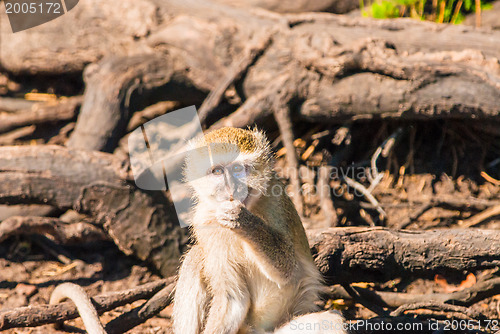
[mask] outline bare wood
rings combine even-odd
[[[344,175],[343,180],[348,186],[349,186],[353,188],[363,194],[363,195],[373,206],[381,216],[384,219],[388,216],[374,196],[370,193],[368,189],[358,182]]]
[[[71,17],[71,25],[58,23],[54,26],[47,29],[46,27],[35,33],[22,33],[22,37],[16,36],[12,33],[6,13],[2,12],[0,18],[0,29],[2,44],[0,51],[0,63],[7,66],[11,73],[35,75],[46,74],[52,75],[67,74],[79,75],[88,64],[95,62],[107,54],[132,53],[142,48],[136,46],[137,40],[147,35],[157,24],[156,17],[157,9],[150,1],[140,0],[135,0],[126,3],[108,4],[94,2],[80,3],[68,13]],[[78,34],[78,39],[70,41],[68,41]],[[123,16],[124,12],[128,12],[126,20]],[[100,15],[106,12],[105,19]]]
[[[461,227],[466,228],[475,226],[492,217],[500,215],[500,205],[497,205],[487,209],[482,212],[467,219],[463,221],[460,225]]]
[[[148,121],[165,114],[169,111],[175,110],[181,105],[177,102],[171,101],[163,101],[150,106],[149,106],[143,110],[134,113],[129,122],[126,129],[127,132],[131,132],[138,127]]]
[[[30,126],[22,127],[0,135],[0,145],[6,145],[14,143],[17,140],[23,137],[33,134],[36,129],[36,125],[32,125]]]
[[[494,278],[477,283],[471,287],[450,293],[438,293],[424,294],[378,291],[370,289],[352,286],[362,298],[378,304],[383,307],[396,308],[406,304],[411,304],[432,301],[442,303],[446,303],[463,306],[470,306],[482,300],[496,295],[500,293],[500,278]],[[342,286],[336,285],[327,288],[326,295],[331,299],[350,299],[351,297]]]
[[[0,100],[0,111],[11,112],[11,113],[18,112],[22,112],[23,110],[27,110],[31,109],[32,106],[37,103],[37,102],[24,99],[20,98],[15,98],[1,97]]]
[[[47,143],[47,144],[52,145],[64,145],[68,139],[70,133],[74,130],[76,123],[74,122],[70,122],[64,126],[60,129],[59,133],[52,137]]]
[[[128,172],[126,163],[112,155],[100,152],[71,149],[58,146],[16,146],[12,147],[0,147],[0,204],[48,204],[61,209],[73,209],[78,212],[88,214],[96,223],[101,225],[121,250],[128,255],[134,255],[151,263],[166,276],[173,274],[177,268],[181,252],[181,244],[184,237],[178,224],[174,209],[163,194],[143,191],[127,181]]]
[[[79,316],[75,305],[71,302],[66,302],[55,305],[43,305],[23,307],[12,309],[0,310],[0,330],[4,330],[17,327],[31,327],[73,319]],[[167,286],[175,279],[172,277],[154,282],[148,283],[138,287],[117,292],[108,293],[91,298],[99,314],[138,300],[150,298]]]
[[[251,124],[262,124],[266,118],[271,117],[273,114],[271,102],[272,103],[279,89],[282,89],[287,83],[289,76],[285,74],[282,74],[266,85],[263,90],[249,97],[237,110],[226,117],[218,121],[211,126],[210,129],[216,129],[227,126],[232,127],[244,127]]]
[[[495,230],[465,229],[436,230],[432,231],[398,231],[381,228],[331,228],[323,231],[315,230],[308,231],[309,242],[317,265],[325,276],[332,282],[350,282],[357,279],[365,281],[386,281],[395,277],[416,276],[428,277],[438,273],[447,274],[495,267],[500,264],[500,247],[498,243],[500,232]]]
[[[471,319],[480,317],[478,313],[472,310],[462,306],[453,305],[441,303],[433,302],[422,302],[416,303],[403,305],[391,313],[391,316],[401,316],[407,311],[421,309],[430,309],[438,311],[451,312],[453,313],[454,317],[461,319]]]
[[[279,28],[265,52],[245,71],[238,83],[240,96],[245,104],[250,101],[258,108],[251,111],[254,116],[265,116],[265,110],[272,110],[273,99],[258,101],[260,96],[265,98],[267,83],[283,74],[282,69],[303,81],[292,81],[292,106],[300,118],[309,121],[337,123],[344,120],[391,118],[415,119],[442,118],[468,119],[473,116],[479,119],[498,119],[500,100],[500,66],[495,58],[500,52],[500,46],[492,42],[498,39],[500,33],[455,26],[445,26],[411,20],[375,20],[345,17],[322,13],[292,15],[234,8],[211,2],[189,2],[173,0],[168,3],[126,0],[119,4],[132,8],[139,7],[148,9],[138,13],[138,26],[148,26],[147,33],[139,32],[131,39],[130,32],[138,27],[115,29],[124,25],[106,3],[97,3],[93,9],[83,5],[74,9],[80,19],[74,23],[85,37],[72,44],[72,39],[61,36],[54,41],[53,31],[69,32],[56,21],[47,31],[43,26],[35,32],[27,31],[15,39],[5,33],[0,58],[2,66],[13,73],[31,72],[35,73],[82,71],[85,64],[94,63],[106,56],[98,66],[98,73],[110,72],[121,84],[112,83],[113,89],[99,86],[98,75],[92,80],[92,66],[86,71],[87,87],[85,107],[91,114],[100,111],[107,116],[103,125],[81,120],[69,145],[86,145],[83,134],[87,132],[88,148],[100,146],[111,152],[115,138],[124,133],[123,119],[127,119],[134,110],[126,107],[129,93],[154,77],[183,93],[174,95],[193,104],[199,104],[209,91],[213,91],[222,78],[234,76],[227,72],[228,64],[236,64],[252,37]],[[238,113],[238,126],[251,125],[255,118]],[[95,12],[112,12],[106,19],[117,24],[101,24]],[[149,71],[151,75],[128,76],[134,71],[134,63],[139,67],[136,73]],[[163,66],[150,66],[156,57],[164,59]],[[163,86],[158,93],[171,94],[173,90]],[[143,103],[154,103],[157,98],[143,97]],[[107,92],[108,98],[98,99],[98,92]],[[191,89],[198,94],[188,97],[183,94]],[[89,31],[87,27],[99,27],[99,34]],[[93,52],[89,52],[89,40],[94,41]],[[138,48],[144,55],[136,56]],[[468,45],[469,50],[463,50],[463,44]]]
[[[272,0],[263,2],[258,0],[215,0],[216,2],[233,6],[243,7],[255,10],[255,7],[259,7],[265,9],[281,13],[321,12],[330,12],[342,14],[343,13],[347,13],[354,9],[358,8],[359,2],[351,0],[328,0],[312,1],[300,2],[292,0]]]
[[[487,213],[483,216],[479,216],[481,213],[468,219],[467,221],[472,219],[475,217],[483,219],[481,221],[487,219],[486,215],[495,215],[496,209],[495,208],[500,207],[500,203],[497,201],[486,200],[474,198],[466,198],[464,199],[451,196],[437,196],[425,200],[417,198],[413,199],[412,203],[422,203],[419,207],[406,218],[396,225],[395,229],[403,229],[407,227],[416,220],[424,213],[430,209],[437,206],[448,207],[456,209],[470,209],[471,207],[480,210],[484,210],[483,213]],[[461,225],[462,228],[467,226]]]
[[[166,84],[174,73],[169,58],[158,55],[140,55],[129,57],[112,56],[105,58],[99,63],[88,67],[84,74],[86,85],[83,107],[74,130],[66,146],[71,147],[112,152],[120,139],[124,134],[128,123],[133,111],[131,103],[134,94],[138,91],[145,93]]]
[[[432,50],[462,51],[464,45],[482,52],[487,56],[494,56],[500,54],[500,46],[490,41],[495,40],[496,33],[460,26],[445,27],[435,24],[408,19],[394,20],[378,20],[321,13],[289,14],[282,15],[262,10],[236,9],[209,1],[192,3],[179,0],[173,0],[166,3],[141,0],[139,1],[123,1],[119,7],[104,3],[81,4],[73,9],[75,19],[70,30],[63,22],[56,22],[48,27],[41,27],[34,31],[27,31],[22,36],[12,35],[5,12],[2,16],[3,47],[0,56],[0,60],[6,70],[16,73],[22,72],[43,73],[62,73],[82,71],[85,65],[96,61],[106,54],[131,54],[139,48],[145,48],[144,41],[166,26],[161,22],[173,23],[169,18],[178,15],[189,15],[188,22],[199,18],[213,21],[224,16],[224,22],[235,23],[239,26],[238,34],[258,29],[265,30],[279,22],[284,22],[289,26],[303,31],[330,32],[340,44],[370,36],[391,40],[399,50],[410,52]],[[131,27],[130,20],[124,21],[121,12],[126,9],[134,13],[134,23]],[[79,31],[83,36],[76,41],[71,40],[75,31]],[[109,13],[105,21],[96,13]],[[210,41],[206,38],[203,45],[209,45]],[[172,41],[179,36],[171,36]],[[207,56],[206,51],[200,57]],[[190,27],[195,31],[197,27]],[[243,49],[239,44],[237,48]]]
[[[105,328],[108,334],[115,334],[124,333],[136,326],[144,322],[157,314],[172,302],[172,294],[175,285],[172,281],[142,305],[130,311],[119,316],[108,323]]]
[[[292,200],[298,213],[302,217],[304,213],[303,210],[303,201],[301,187],[301,182],[299,174],[299,166],[297,153],[293,144],[294,141],[293,128],[290,116],[290,112],[288,106],[284,105],[279,105],[274,108],[275,112],[275,119],[278,124],[283,144],[287,151],[286,153],[287,165],[291,170],[290,173],[290,183],[293,190],[293,194],[291,194]]]
[[[108,239],[108,236],[100,229],[91,224],[82,222],[68,224],[58,218],[44,217],[35,217],[31,216],[25,217],[17,217],[9,217],[0,223],[0,242],[13,235],[28,234],[49,234],[55,239],[57,243],[69,244],[85,242],[89,242]]]
[[[420,203],[424,204],[429,202],[436,206],[440,206],[447,207],[455,209],[460,209],[464,210],[473,208],[477,210],[483,210],[488,208],[492,206],[500,205],[500,201],[496,200],[490,200],[472,197],[472,196],[465,198],[458,198],[452,195],[441,195],[437,196],[427,196],[417,197],[413,198],[413,203]]]
[[[330,192],[330,183],[329,185],[331,169],[330,167],[323,166],[319,168],[318,183],[318,189],[320,197],[320,203],[321,209],[325,215],[325,219],[328,223],[329,226],[337,226],[338,222],[337,214],[334,207]]]
[[[79,96],[67,98],[54,102],[49,102],[32,104],[31,109],[13,114],[0,114],[0,133],[8,131],[18,127],[54,122],[71,120],[76,116],[83,99]]]
[[[271,43],[273,32],[269,33],[266,32],[264,37],[257,36],[256,41],[249,41],[250,45],[245,50],[240,60],[235,60],[236,64],[233,65],[231,69],[216,87],[215,89],[211,91],[204,101],[199,110],[199,118],[202,125],[204,125],[209,115],[220,103],[226,90],[238,80],[240,80],[242,76],[248,69],[252,65]]]

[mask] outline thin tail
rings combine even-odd
[[[65,299],[70,299],[75,304],[86,329],[88,334],[106,334],[103,326],[100,320],[96,310],[89,297],[82,287],[73,283],[63,283],[56,287],[51,296],[50,300],[50,304],[55,304],[59,303]]]

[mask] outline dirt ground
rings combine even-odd
[[[0,309],[48,303],[51,293],[55,286],[63,282],[73,282],[83,286],[91,296],[113,291],[124,290],[159,279],[152,271],[135,259],[126,256],[119,251],[113,243],[107,242],[79,247],[65,247],[66,252],[75,260],[68,265],[64,265],[52,256],[34,240],[27,237],[20,237],[11,239],[0,245],[0,254],[7,254],[0,259]],[[133,329],[130,333],[170,333],[170,306],[154,318]],[[5,333],[82,333],[84,328],[80,318],[66,322],[62,330],[56,330],[53,325],[47,325],[34,328],[21,328],[6,330]],[[133,304],[118,308],[104,314],[101,318],[104,324],[120,314],[140,305],[144,301],[138,301]]]

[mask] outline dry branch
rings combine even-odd
[[[431,309],[431,310],[447,312],[452,318],[464,319],[467,320],[477,318],[481,318],[481,315],[465,307],[447,304],[442,303],[430,302],[421,302],[419,303],[407,304],[400,307],[391,313],[391,316],[400,316],[408,311],[422,309]]]
[[[344,175],[343,180],[348,186],[349,186],[363,194],[363,195],[372,205],[377,211],[384,220],[387,216],[386,212],[383,210],[379,203],[374,196],[370,193],[368,189],[358,182]]]
[[[0,330],[4,330],[17,327],[32,327],[72,319],[78,317],[78,312],[75,305],[71,302],[66,302],[55,305],[44,305],[23,307],[14,309],[0,310]],[[91,298],[99,314],[133,302],[137,300],[148,299],[173,282],[174,278],[168,278],[123,291],[109,293],[97,296]]]
[[[13,143],[17,140],[23,137],[31,135],[35,132],[36,128],[35,124],[30,126],[22,127],[3,134],[0,134],[0,145],[8,145]]]
[[[321,271],[329,280],[337,282],[351,282],[357,280],[382,282],[397,277],[416,276],[430,276],[437,273],[447,274],[495,267],[500,265],[500,232],[493,230],[465,229],[457,229],[426,231],[397,231],[380,228],[331,228],[324,231],[309,231],[308,235],[312,251],[315,256],[315,261]]]
[[[108,334],[115,334],[124,333],[136,326],[144,322],[157,314],[172,302],[172,294],[175,284],[171,282],[142,305],[130,311],[119,316],[108,323],[105,328]]]
[[[184,240],[173,208],[163,194],[142,191],[124,179],[128,174],[123,162],[112,155],[98,152],[72,149],[56,146],[25,146],[21,147],[0,147],[0,204],[48,204],[61,209],[73,209],[78,212],[88,214],[97,224],[101,224],[112,239],[125,254],[133,254],[139,258],[151,262],[162,274],[169,275],[176,271],[181,251],[181,245]]]
[[[431,302],[445,303],[463,306],[469,306],[482,300],[500,294],[500,278],[495,278],[476,283],[474,286],[450,293],[441,293],[423,294],[379,291],[353,286],[351,287],[357,291],[360,297],[383,307],[396,308],[406,304],[412,304],[433,301]],[[343,287],[339,285],[328,287],[327,296],[331,299],[350,299],[351,297]]]
[[[330,183],[331,168],[325,166],[321,166],[318,172],[318,182],[317,184],[320,197],[320,203],[321,209],[329,226],[336,226],[338,223],[338,219],[330,192]]]
[[[79,96],[67,98],[54,102],[46,102],[33,104],[30,109],[24,111],[11,114],[0,114],[0,133],[9,131],[18,127],[54,122],[67,121],[76,117],[79,108],[82,102],[83,98]]]
[[[465,210],[469,210],[472,208],[479,210],[485,210],[486,215],[479,214],[470,218],[471,219],[475,218],[476,219],[481,218],[481,221],[485,219],[489,218],[490,214],[495,214],[495,211],[500,205],[499,201],[495,201],[473,198],[474,197],[464,198],[459,198],[446,195],[437,196],[426,199],[418,198],[413,198],[412,203],[423,203],[405,219],[396,225],[395,229],[403,229],[407,227],[411,224],[427,211],[434,207],[438,207],[438,206],[447,208]]]
[[[255,7],[261,8],[277,12],[284,13],[318,12],[347,13],[354,9],[358,8],[359,2],[351,0],[333,0],[311,1],[307,1],[303,2],[291,0],[269,0],[264,2],[257,0],[215,0],[215,2],[228,5],[248,8],[255,11]]]
[[[10,112],[11,113],[22,112],[23,110],[27,110],[31,109],[32,106],[37,103],[37,102],[24,99],[20,98],[15,98],[1,97],[0,100],[0,111]]]
[[[190,102],[197,99],[190,96],[187,86],[181,97],[176,94],[174,76],[177,75],[171,59],[160,54],[153,55],[147,54],[128,57],[112,56],[104,59],[100,62],[87,68],[84,75],[86,86],[82,111],[79,116],[76,127],[66,145],[70,147],[113,152],[119,140],[125,133],[126,128],[132,114],[141,104],[133,101],[138,92],[142,94],[141,98],[145,100],[148,94],[161,94],[163,99],[169,100],[173,99]]]
[[[297,153],[293,144],[294,140],[293,129],[290,113],[289,106],[283,105],[283,101],[280,101],[280,105],[274,107],[275,119],[278,125],[280,131],[283,144],[287,151],[286,153],[287,165],[291,170],[290,173],[290,183],[293,190],[291,196],[296,209],[300,216],[303,217],[303,201],[301,187],[301,183]]]
[[[91,224],[81,222],[69,224],[57,218],[43,217],[18,217],[7,218],[0,223],[0,242],[13,235],[28,234],[49,234],[54,238],[57,243],[64,244],[69,244],[85,242],[89,242],[108,239],[104,232]]]
[[[15,40],[9,35],[4,36],[0,59],[1,66],[11,72],[54,73],[82,71],[84,64],[93,63],[105,56],[99,63],[91,65],[85,72],[86,87],[84,110],[69,145],[111,151],[126,127],[126,121],[136,109],[127,104],[136,90],[145,89],[138,102],[149,105],[160,99],[181,100],[185,104],[199,104],[210,90],[214,93],[206,101],[207,111],[215,108],[229,84],[237,82],[236,90],[243,103],[238,111],[215,125],[247,126],[266,118],[273,109],[279,87],[289,96],[290,106],[301,120],[337,123],[345,120],[391,118],[413,119],[444,118],[468,119],[473,116],[479,119],[498,119],[500,100],[500,66],[495,58],[500,52],[498,42],[500,32],[488,32],[465,27],[445,26],[409,20],[376,20],[342,17],[325,13],[287,15],[228,7],[211,1],[189,3],[179,0],[173,0],[166,3],[144,0],[136,1],[126,0],[119,4],[134,9],[138,24],[124,29],[122,21],[106,3],[92,1],[92,8],[82,4],[73,10],[77,18],[73,27],[84,36],[75,43],[66,42],[67,27],[58,28],[58,21],[49,29],[42,27],[36,31],[26,31]],[[255,50],[247,47],[255,36],[264,36],[275,30],[271,40],[257,38]],[[117,24],[102,24],[98,12],[110,12],[106,20]],[[54,40],[53,31],[60,31],[63,35]],[[99,115],[100,123],[96,124],[94,115]],[[138,49],[145,54],[137,55]],[[89,40],[94,42],[90,49]],[[279,80],[283,85],[276,87]]]
[[[211,91],[200,107],[199,112],[199,118],[202,125],[204,125],[211,112],[221,103],[223,96],[227,89],[237,81],[241,79],[242,75],[248,70],[248,68],[254,64],[256,60],[265,50],[271,43],[273,32],[269,33],[265,33],[265,37],[257,36],[255,41],[251,41],[249,46],[245,51],[243,56],[233,65],[231,69],[216,87],[215,89]]]
[[[127,126],[126,131],[130,132],[132,131],[141,125],[155,118],[165,114],[170,111],[178,109],[181,105],[179,103],[171,101],[163,101],[150,106],[139,112],[135,112],[131,118]]]
[[[460,225],[461,227],[466,228],[470,227],[475,226],[492,217],[500,215],[500,204],[498,205],[497,205],[487,209],[480,213],[472,217],[471,217],[464,221]]]

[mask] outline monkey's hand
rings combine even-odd
[[[239,219],[240,214],[244,208],[243,202],[235,201],[225,201],[220,203],[216,210],[216,217],[217,221],[221,226],[229,228],[235,228],[239,227]]]

